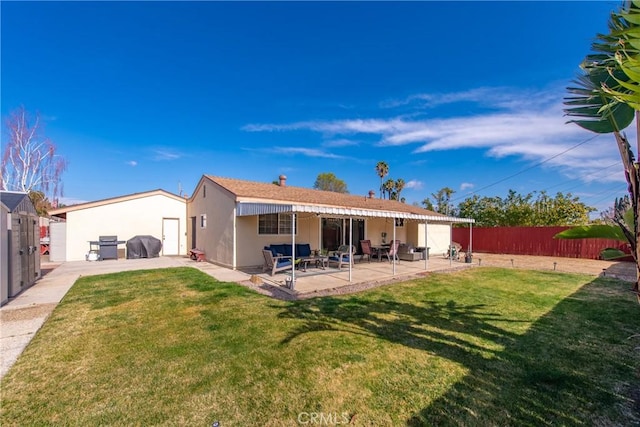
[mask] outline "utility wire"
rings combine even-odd
[[[523,169],[516,173],[501,179],[493,183],[476,190],[468,193],[464,196],[461,196],[457,198],[450,200],[450,203],[467,197],[471,195],[484,190],[522,174],[532,169],[542,165],[572,150],[591,141],[599,136],[601,136],[597,134],[563,151],[557,154],[524,169]]]
[[[577,184],[572,186],[565,189],[564,192],[567,192],[571,190],[584,185],[584,183],[579,183]],[[620,173],[618,172],[614,172],[602,177],[605,178],[611,176],[618,175],[619,177]],[[549,188],[553,188],[555,186],[553,186]]]
[[[611,202],[614,198],[615,199],[613,191],[604,197],[594,202],[591,203],[594,205],[595,205],[603,201],[609,199]],[[617,194],[619,194],[618,192]],[[613,203],[612,201],[611,203]]]
[[[604,170],[611,168],[611,167],[620,165],[622,163],[618,162],[612,164],[608,166],[602,168],[595,171],[590,174],[583,176],[583,178],[589,177],[595,175]],[[567,183],[580,180],[580,178],[576,178],[564,181],[545,188],[547,190],[561,186]],[[563,191],[566,191],[584,184],[582,182],[578,184]],[[603,177],[613,176],[614,174],[618,174],[618,172],[614,172]]]

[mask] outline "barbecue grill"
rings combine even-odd
[[[118,259],[117,245],[127,243],[124,241],[117,240],[117,236],[99,236],[99,240],[90,242],[91,246],[96,245],[99,247],[99,255],[101,260],[110,259]]]

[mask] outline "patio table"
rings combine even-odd
[[[390,244],[383,244],[379,245],[374,245],[370,247],[375,251],[375,254],[379,262],[381,261],[381,256],[384,252],[389,250],[390,248]]]
[[[314,256],[303,258],[300,261],[301,270],[305,273],[307,268],[310,263],[315,263],[315,268],[320,268],[324,270],[326,265],[328,265],[328,256],[317,255],[319,256]]]

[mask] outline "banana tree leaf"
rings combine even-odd
[[[625,258],[631,255],[618,249],[612,248],[606,248],[600,252],[600,255],[601,259],[606,260],[612,260],[624,258]]]
[[[602,224],[595,224],[597,225],[592,225],[573,227],[555,235],[554,238],[563,239],[572,239],[595,238],[615,239],[619,241],[628,242],[621,230],[618,226]]]
[[[566,123],[574,123],[583,128],[592,132],[602,134],[611,133],[615,131],[614,127],[612,125],[609,121],[603,120],[597,120],[599,121],[591,120],[571,120]]]

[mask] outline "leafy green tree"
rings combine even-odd
[[[577,196],[574,196],[570,193],[565,194],[558,192],[555,197],[551,197],[542,190],[533,204],[533,220],[531,225],[538,226],[544,225],[549,226],[576,225],[590,223],[589,214],[595,211],[595,208],[588,206],[581,202]]]
[[[52,206],[49,200],[42,191],[33,190],[28,193],[28,195],[36,210],[39,216],[47,216],[49,210]]]
[[[435,208],[432,202],[429,198],[425,198],[421,203],[423,206],[424,204],[425,209],[432,211],[435,211]]]
[[[435,204],[431,203],[432,210],[442,214],[449,215],[455,215],[455,210],[454,206],[450,202],[451,196],[456,191],[448,187],[443,187],[435,193],[432,193],[431,195]],[[425,202],[427,199],[422,203],[426,206]]]
[[[329,191],[340,193],[348,193],[347,184],[342,180],[338,178],[332,173],[320,173],[317,177],[315,182],[313,188],[320,190]]]
[[[380,178],[380,198],[384,198],[383,180],[385,176],[387,176],[389,172],[389,167],[387,163],[383,161],[381,161],[376,164],[376,170],[377,174]]]
[[[608,34],[598,34],[596,40],[591,47],[592,53],[588,54],[581,65],[582,72],[575,82],[577,86],[567,88],[570,95],[565,98],[566,114],[577,119],[570,121],[595,133],[612,133],[620,153],[630,196],[632,221],[628,222],[624,221],[618,225],[630,245],[637,268],[638,279],[635,284],[634,289],[640,298],[640,226],[640,166],[635,160],[629,141],[623,132],[636,118],[636,123],[640,123],[640,62],[640,0],[625,1],[619,11],[611,14]],[[640,132],[637,133],[637,150],[640,155]]]
[[[544,226],[585,224],[589,222],[589,213],[594,211],[594,208],[588,206],[570,194],[557,193],[555,197],[550,196],[543,190],[535,198],[535,192],[524,195],[519,194],[513,190],[509,190],[507,196],[503,198],[497,196],[489,197],[480,197],[475,195],[462,201],[458,206],[458,215],[462,217],[474,218],[478,226],[490,227],[499,226]]]

